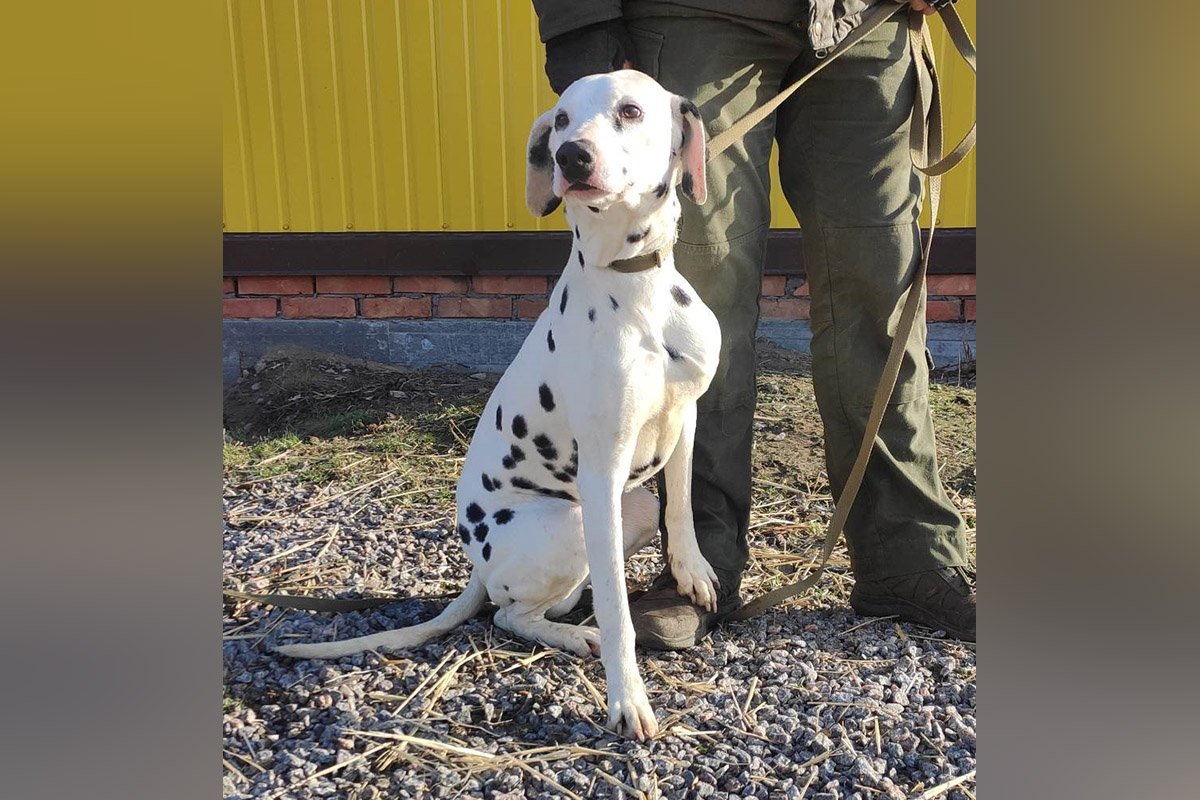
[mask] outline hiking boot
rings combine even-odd
[[[856,613],[863,616],[897,616],[902,620],[916,623],[935,630],[942,630],[952,637],[971,642],[976,641],[976,593],[973,573],[961,567],[947,567],[912,574],[875,580],[857,580],[850,594],[849,603]]]
[[[668,568],[654,580],[648,589],[630,600],[630,609],[636,646],[654,650],[679,650],[688,648],[702,640],[722,620],[743,604],[740,596],[735,590],[732,597],[718,599],[718,612],[711,612],[692,603],[690,599],[679,594],[676,581]]]

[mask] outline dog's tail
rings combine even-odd
[[[295,658],[336,658],[368,650],[378,649],[388,651],[408,649],[424,643],[457,627],[476,614],[483,606],[487,598],[487,591],[477,570],[473,570],[467,585],[462,594],[456,598],[435,618],[417,625],[347,640],[323,643],[286,645],[275,648],[275,652]]]

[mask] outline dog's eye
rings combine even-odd
[[[641,108],[634,104],[630,103],[621,106],[619,110],[619,114],[622,119],[629,120],[638,120],[642,118],[643,113]]]
[[[555,130],[563,130],[567,125],[569,121],[568,115],[565,112],[559,111],[555,118]]]

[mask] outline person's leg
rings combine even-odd
[[[812,301],[811,316],[815,391],[825,430],[827,467],[835,499],[842,491],[857,454],[876,388],[921,250],[917,220],[921,197],[920,183],[908,155],[908,122],[917,79],[907,48],[903,22],[888,23],[828,67],[779,110],[777,125],[783,191],[801,222]],[[917,324],[909,338],[900,375],[861,488],[845,528],[858,589],[895,583],[898,577],[935,572],[933,583],[908,577],[908,594],[938,595],[932,603],[953,606],[939,627],[974,638],[974,599],[957,569],[967,564],[965,525],[939,481],[933,426],[928,403],[928,372],[924,324]],[[812,67],[811,54],[793,65],[795,77]],[[942,596],[950,590],[961,599]],[[902,613],[896,606],[885,613]]]
[[[756,394],[754,337],[758,319],[762,264],[769,221],[769,159],[773,141],[773,120],[768,120],[708,165],[708,202],[702,207],[684,201],[680,235],[674,250],[676,266],[715,314],[721,326],[722,348],[717,374],[699,403],[693,469],[692,502],[698,545],[720,579],[720,611],[727,612],[740,603],[738,589],[748,558],[747,533],[750,509],[752,424]],[[737,22],[716,16],[692,16],[637,18],[628,22],[640,58],[637,67],[654,76],[666,89],[695,101],[710,137],[778,92],[784,73],[800,51],[799,39],[786,26]],[[669,573],[632,607],[639,643],[648,646],[687,646],[705,634],[714,619],[676,595]]]

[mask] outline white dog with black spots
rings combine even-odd
[[[564,92],[556,106],[536,119],[529,137],[526,200],[532,212],[543,217],[562,204],[573,234],[572,252],[545,310],[493,392],[473,436],[457,491],[457,533],[474,566],[466,589],[434,619],[416,626],[338,642],[284,646],[278,652],[295,657],[337,657],[368,649],[392,651],[414,647],[468,620],[490,599],[497,607],[494,623],[520,637],[583,655],[599,654],[606,673],[610,729],[642,740],[656,735],[658,727],[636,664],[624,573],[624,560],[652,540],[659,527],[659,500],[641,484],[661,470],[665,471],[669,563],[681,593],[701,606],[715,611],[718,579],[697,546],[692,517],[690,487],[697,400],[712,381],[720,348],[719,323],[674,266],[672,254],[680,213],[675,184],[695,203],[705,202],[705,133],[696,107],[639,72],[629,70],[581,78]],[[597,628],[552,621],[571,610],[590,581]]]

